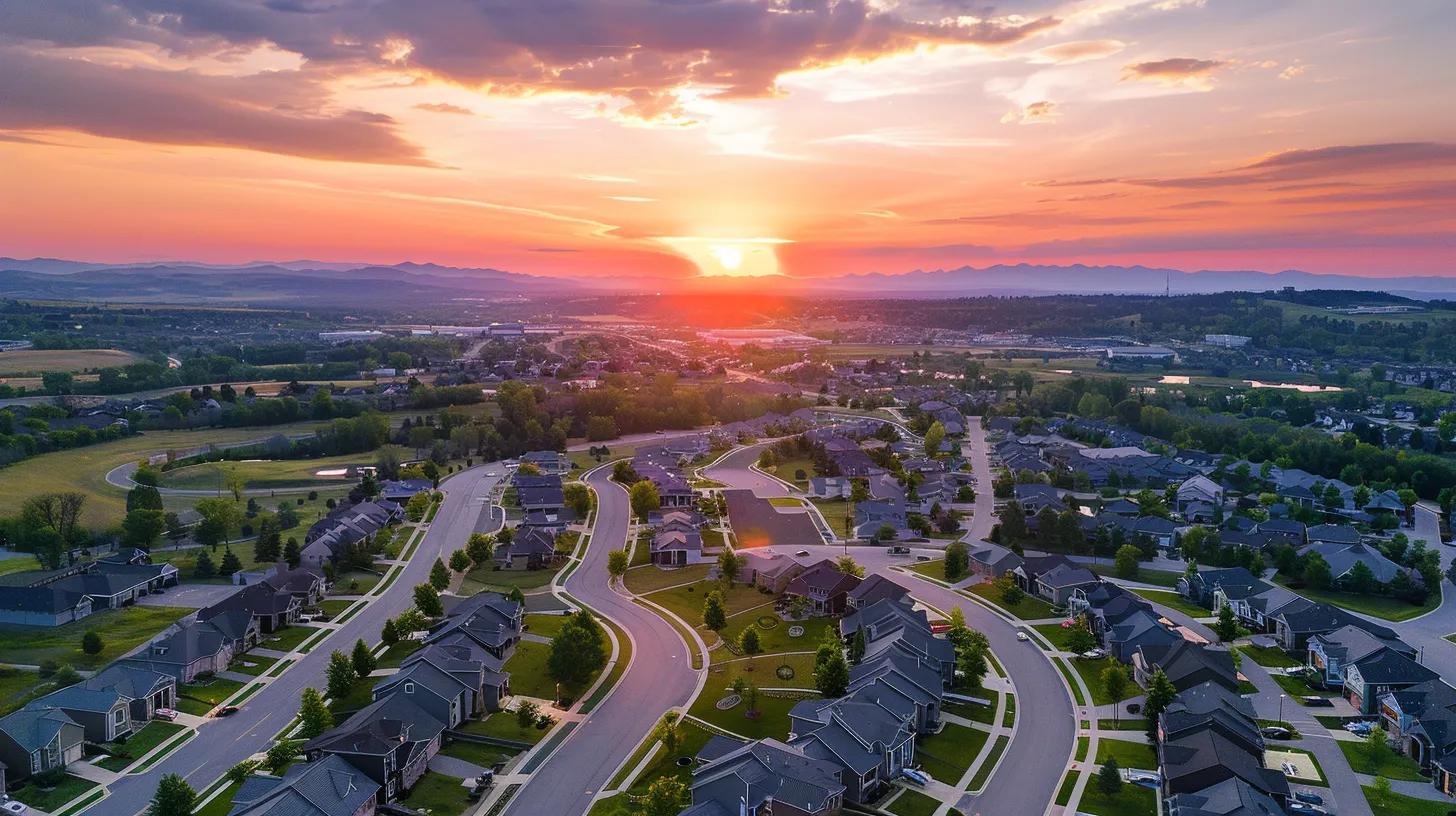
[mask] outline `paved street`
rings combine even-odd
[[[526,816],[541,814],[579,815],[589,809],[594,794],[605,786],[620,765],[670,708],[688,705],[698,686],[700,672],[692,670],[687,646],[673,627],[654,613],[608,587],[607,553],[624,545],[631,515],[626,491],[610,480],[611,468],[605,467],[592,471],[586,479],[600,497],[597,518],[584,561],[567,580],[565,589],[575,598],[627,630],[634,646],[631,660],[613,692],[574,731],[511,802],[505,813]]]
[[[162,774],[179,773],[199,789],[212,783],[233,765],[266,748],[271,738],[294,718],[303,687],[321,687],[329,653],[336,648],[347,651],[358,637],[375,643],[385,618],[393,617],[412,605],[412,586],[425,582],[434,559],[463,546],[485,507],[484,498],[499,479],[485,476],[487,471],[504,472],[499,462],[462,471],[440,485],[445,497],[428,532],[396,581],[324,641],[246,702],[236,716],[204,722],[191,748],[176,752],[143,773],[122,777],[111,788],[110,795],[86,811],[114,816],[131,816],[146,809]]]

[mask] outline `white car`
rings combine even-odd
[[[1025,642],[1030,640],[1029,636],[1026,632],[1022,631],[1017,631],[1016,636],[1017,640]]]
[[[0,809],[7,813],[14,814],[25,814],[27,811],[27,807],[24,803],[17,800],[9,799],[0,804]]]
[[[493,478],[498,476],[498,473],[495,471],[490,471],[485,474],[488,477]]]

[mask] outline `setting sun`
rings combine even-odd
[[[661,241],[685,257],[695,265],[702,277],[758,277],[781,274],[775,247],[789,242],[781,238],[726,238],[686,236],[663,237]]]

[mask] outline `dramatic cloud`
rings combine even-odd
[[[117,69],[79,60],[47,57],[0,47],[0,128],[26,130],[71,130],[107,137],[155,143],[233,147],[319,159],[394,164],[429,165],[419,148],[400,138],[390,117],[358,110],[330,111],[324,104],[324,91],[314,80],[300,76],[219,77],[139,68]]]
[[[1099,59],[1117,54],[1125,48],[1125,44],[1119,40],[1106,39],[1065,42],[1039,49],[1032,57],[1032,62],[1043,63],[1072,64]]]
[[[413,106],[417,109],[430,112],[463,115],[474,115],[474,111],[464,107],[448,103],[420,103]]]
[[[1211,88],[1211,73],[1225,65],[1225,61],[1187,58],[1172,58],[1162,60],[1132,63],[1124,66],[1123,81],[1152,81],[1164,84],[1206,90]]]
[[[1019,110],[1009,112],[1000,119],[1001,123],[1038,124],[1053,122],[1060,115],[1055,102],[1042,100],[1031,104]]]
[[[1416,168],[1456,167],[1456,144],[1429,142],[1406,142],[1327,147],[1284,151],[1226,171],[1204,175],[1158,178],[1101,178],[1069,181],[1051,180],[1033,182],[1033,186],[1056,187],[1089,186],[1120,183],[1140,186],[1193,189],[1265,185],[1277,182],[1320,180],[1316,182],[1272,188],[1282,190],[1307,189],[1329,186],[1328,178]]]
[[[399,0],[368,2],[293,0],[255,5],[218,0],[78,0],[68,5],[78,23],[64,21],[69,16],[26,11],[7,21],[9,35],[71,46],[154,43],[174,51],[194,53],[272,45],[317,63],[386,66],[510,96],[560,90],[613,96],[628,101],[624,112],[646,118],[675,115],[674,91],[690,85],[713,87],[727,96],[750,97],[774,95],[778,76],[790,71],[905,52],[923,45],[969,44],[996,47],[1014,44],[1059,24],[1055,18],[941,16],[913,17],[914,9],[886,9],[865,0],[721,0],[702,2],[628,0],[606,3],[438,0],[423,14],[418,3]]]

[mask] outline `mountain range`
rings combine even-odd
[[[665,278],[560,278],[499,270],[407,262],[388,265],[303,260],[226,265],[180,262],[109,264],[46,258],[0,258],[0,298],[147,303],[384,307],[465,299],[594,294],[641,293],[705,293],[743,290],[745,279],[725,277]],[[1276,272],[1204,270],[1193,271],[1137,266],[1038,265],[1018,264],[914,271],[899,274],[871,273],[808,278],[783,276],[753,279],[752,287],[787,296],[920,298],[992,295],[1212,293],[1226,291],[1266,291],[1284,288],[1378,291],[1419,299],[1456,298],[1456,279],[1436,276],[1377,277],[1314,274],[1295,270]]]

